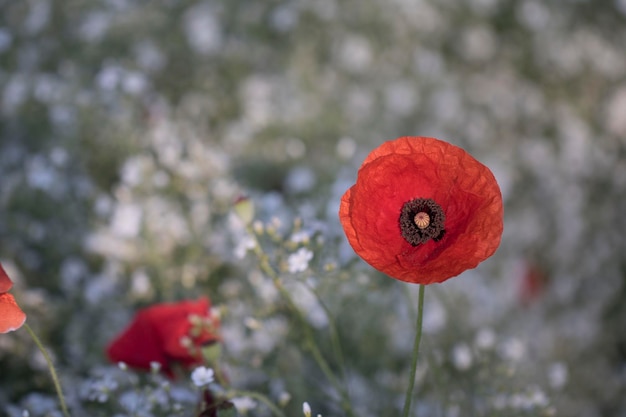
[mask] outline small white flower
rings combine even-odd
[[[524,343],[520,340],[516,338],[511,338],[502,343],[500,347],[500,352],[503,358],[514,362],[518,361],[525,355],[526,349]]]
[[[162,364],[156,361],[151,361],[150,364],[150,368],[153,373],[158,373],[161,369]]]
[[[309,232],[304,230],[300,230],[300,231],[293,233],[290,239],[293,243],[299,244],[302,243],[307,244],[310,240],[310,234]]]
[[[496,342],[496,334],[492,329],[488,328],[482,328],[477,332],[475,339],[475,344],[477,348],[481,349],[486,350],[490,349],[494,347]]]
[[[455,346],[452,353],[453,357],[453,362],[455,366],[458,370],[464,371],[470,368],[472,364],[472,354],[470,348],[465,344],[460,344]]]
[[[279,405],[281,405],[283,407],[287,405],[291,399],[291,394],[285,391],[279,395],[279,400],[278,398]]]
[[[287,260],[288,264],[288,269],[290,273],[302,272],[306,270],[308,266],[309,261],[313,258],[313,252],[305,248],[301,248],[294,253],[290,255]]]
[[[567,382],[568,378],[568,368],[564,363],[560,362],[556,362],[548,368],[548,378],[550,386],[555,389],[559,389],[563,387]]]
[[[214,373],[213,369],[202,366],[195,368],[191,375],[191,378],[193,382],[197,387],[201,387],[209,384],[214,381]]]
[[[248,397],[238,397],[231,399],[231,401],[235,406],[235,407],[240,413],[244,413],[244,414],[248,411],[254,409],[256,406],[256,402],[252,399]]]
[[[254,248],[256,244],[256,242],[251,236],[247,235],[240,240],[234,250],[236,258],[243,259],[248,251]]]
[[[537,387],[534,387],[528,395],[530,403],[534,406],[539,408],[545,407],[549,405],[549,400],[546,394],[542,390]]]
[[[304,402],[302,406],[303,413],[305,417],[311,417],[311,408],[308,402]]]
[[[122,371],[126,371],[128,368],[127,364],[125,362],[121,361],[117,363],[118,367],[118,368],[122,370]]]

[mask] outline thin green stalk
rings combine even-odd
[[[248,232],[256,241],[253,250],[259,261],[261,269],[264,272],[272,279],[274,285],[302,325],[306,339],[305,346],[311,353],[323,373],[330,382],[341,395],[343,401],[342,406],[344,410],[350,417],[354,416],[349,399],[348,393],[344,386],[340,382],[323,356],[316,342],[311,330],[310,325],[283,285],[277,272],[270,263],[268,257],[263,251],[260,244],[255,234],[249,227]]]
[[[61,387],[60,382],[53,364],[51,358],[38,337],[27,323],[25,323],[24,327],[28,332],[40,351],[44,357],[47,363],[59,400],[62,412],[65,417],[71,417],[66,406],[64,396]]]
[[[411,364],[409,383],[405,399],[404,410],[402,416],[407,417],[409,416],[415,381],[419,348],[422,333],[423,311],[424,299],[425,285],[420,284],[419,289],[416,333],[414,341]]]
[[[336,323],[329,309],[322,299],[319,293],[315,289],[308,285],[307,286],[309,289],[315,296],[318,302],[323,309],[328,319],[329,325],[331,345],[336,359],[340,368],[342,377],[344,381],[347,380],[346,368],[345,363],[343,352],[340,341]]]
[[[257,400],[261,402],[267,406],[272,412],[275,416],[280,417],[285,417],[285,415],[270,399],[263,395],[259,393],[251,391],[245,391],[233,390],[229,392],[229,397],[241,396],[245,397],[249,397]]]
[[[308,322],[283,285],[275,271],[271,269],[273,276],[272,278],[275,286],[296,316],[303,327],[305,338],[305,348],[309,350],[323,373],[333,386],[340,392],[343,399],[343,407],[350,417],[353,415],[350,404],[348,400],[349,398],[346,390],[340,382],[323,356],[315,340]]]

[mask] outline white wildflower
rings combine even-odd
[[[525,354],[526,349],[525,346],[521,340],[515,338],[511,338],[502,344],[500,350],[502,357],[515,362],[520,360]]]
[[[475,337],[475,342],[476,347],[480,349],[487,350],[493,348],[496,342],[496,334],[492,329],[488,328],[483,328],[478,331]]]
[[[279,396],[278,400],[278,404],[282,407],[286,406],[289,402],[291,399],[291,395],[289,392],[283,391]]]
[[[191,378],[194,384],[198,387],[202,387],[208,385],[214,381],[214,373],[213,369],[201,366],[194,369],[191,375]]]
[[[304,230],[300,230],[300,231],[293,233],[290,239],[293,243],[300,244],[300,243],[307,244],[310,240],[310,234],[309,232]]]
[[[234,250],[235,256],[239,259],[243,259],[248,251],[254,248],[256,244],[255,240],[251,236],[247,235],[241,238]]]
[[[568,378],[568,369],[566,365],[560,361],[549,366],[548,371],[548,378],[550,386],[555,389],[559,389],[563,387],[567,382]]]
[[[156,361],[151,361],[150,364],[150,368],[153,373],[157,373],[161,370],[162,364]]]
[[[465,344],[460,344],[455,346],[452,353],[453,358],[453,362],[456,368],[462,371],[468,370],[471,366],[473,361],[472,358],[472,354],[470,348]]]
[[[290,273],[302,272],[306,270],[308,266],[309,261],[313,258],[313,252],[305,248],[301,248],[299,249],[288,257],[288,269]]]
[[[222,30],[219,19],[208,5],[201,3],[187,10],[184,17],[184,30],[188,41],[193,50],[199,54],[206,55],[213,53],[219,49],[222,43]]]
[[[116,206],[112,217],[110,226],[113,234],[118,237],[127,238],[133,238],[137,236],[141,228],[141,224],[143,215],[142,209],[138,205],[130,203],[121,203]]]
[[[537,387],[533,387],[528,395],[529,401],[532,406],[541,408],[545,407],[549,405],[549,400],[547,396],[541,389]]]
[[[235,406],[235,407],[240,413],[244,414],[248,411],[255,408],[256,406],[256,402],[252,399],[248,397],[236,397],[231,400],[231,401]]]
[[[304,402],[302,406],[303,413],[305,417],[311,417],[311,408],[308,402]]]

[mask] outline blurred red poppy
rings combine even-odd
[[[542,268],[535,264],[531,263],[527,263],[525,266],[520,278],[518,293],[518,298],[521,305],[528,306],[541,297],[547,289],[548,283],[548,276]]]
[[[201,347],[218,341],[219,320],[210,314],[210,303],[208,298],[204,297],[196,301],[183,301],[176,303],[162,303],[140,310],[130,324],[107,348],[107,353],[110,360],[114,362],[122,362],[135,369],[150,370],[152,361],[159,363],[163,372],[170,377],[174,376],[172,366],[177,363],[187,368],[202,363]]]
[[[1,264],[0,265],[0,333],[7,333],[7,332],[19,329],[24,323],[26,319],[26,315],[17,304],[13,296],[8,293],[13,284],[11,280],[6,273]]]
[[[461,148],[435,138],[419,137],[402,137],[383,144],[368,155],[359,170],[356,183],[342,197],[339,216],[349,242],[357,254],[375,268],[394,278],[411,283],[428,284],[444,281],[474,267],[493,254],[499,245],[503,229],[503,209],[501,192],[491,171]]]

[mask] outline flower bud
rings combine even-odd
[[[239,197],[234,204],[234,210],[237,216],[243,221],[245,225],[250,225],[254,218],[255,213],[253,201],[246,197]]]

